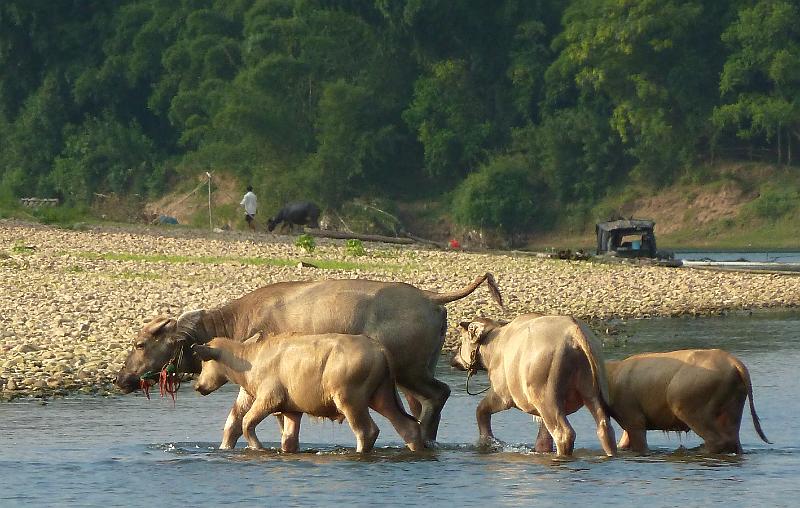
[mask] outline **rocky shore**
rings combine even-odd
[[[447,305],[451,328],[459,321],[479,315],[509,319],[521,313],[535,312],[568,314],[593,321],[620,318],[716,314],[729,311],[800,305],[800,277],[788,275],[718,272],[675,268],[614,265],[546,259],[514,253],[492,254],[431,250],[424,247],[365,243],[366,255],[349,256],[343,241],[317,239],[317,249],[310,255],[293,244],[293,237],[232,232],[206,233],[176,228],[88,228],[79,231],[0,221],[0,401],[24,396],[45,397],[77,392],[101,394],[114,393],[113,381],[141,325],[160,313],[175,316],[188,309],[214,307],[269,283],[288,280],[310,280],[326,278],[364,278],[407,282],[428,290],[447,291],[461,288],[486,271],[494,273],[506,303],[504,311],[495,306],[484,286],[465,299]],[[453,347],[457,338],[451,330],[446,347]]]

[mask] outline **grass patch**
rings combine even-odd
[[[13,253],[26,255],[33,254],[36,248],[29,246],[25,245],[22,241],[18,240],[13,244],[11,249]]]
[[[58,226],[70,229],[76,227],[74,225],[93,220],[96,221],[91,215],[89,208],[85,206],[61,206],[52,207],[41,207],[32,209],[31,213],[40,223]]]
[[[775,221],[765,221],[758,223],[751,221],[741,223],[730,219],[724,219],[703,228],[692,230],[683,230],[667,235],[660,235],[658,239],[660,248],[687,250],[722,250],[745,251],[780,250],[795,250],[800,248],[800,227],[795,217],[785,217]]]
[[[79,252],[74,255],[85,259],[111,261],[130,261],[160,263],[191,264],[236,264],[258,266],[295,266],[301,261],[311,264],[320,269],[339,270],[376,270],[399,271],[410,269],[407,265],[377,263],[368,263],[332,260],[262,258],[222,256],[187,256],[156,254],[108,253]]]

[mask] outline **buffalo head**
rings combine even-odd
[[[485,318],[476,318],[473,322],[466,321],[460,323],[458,329],[461,335],[461,342],[458,349],[451,359],[451,366],[463,371],[474,370],[485,370],[480,354],[479,348],[490,332],[508,323]]]
[[[198,344],[192,346],[193,353],[198,356],[202,362],[202,370],[195,382],[195,390],[204,395],[208,395],[228,382],[223,367],[219,363],[221,352],[220,350],[211,346],[216,342],[212,341],[208,346]]]
[[[123,393],[129,393],[139,388],[140,384],[140,377],[147,372],[159,372],[165,365],[178,356],[180,349],[188,345],[187,341],[189,337],[183,330],[185,326],[179,326],[179,322],[186,321],[186,314],[177,320],[163,316],[157,317],[148,323],[141,329],[133,343],[133,347],[118,374],[115,383]],[[196,370],[194,363],[198,363],[192,357],[191,353],[187,350],[178,366],[178,371],[189,372]]]

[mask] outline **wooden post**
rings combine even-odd
[[[208,199],[209,221],[209,226],[210,230],[213,230],[212,215],[211,199],[211,195],[212,189],[211,190],[212,181],[210,172],[206,172],[208,179]]]

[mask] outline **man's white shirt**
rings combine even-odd
[[[257,210],[257,197],[251,190],[244,195],[240,205],[244,207],[246,214],[251,215],[255,215]]]

